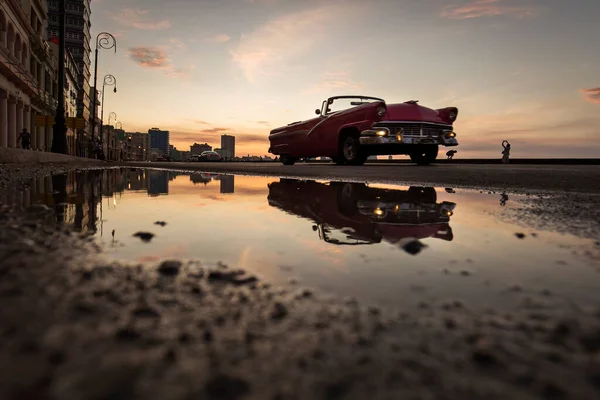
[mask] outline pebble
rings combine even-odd
[[[182,264],[180,261],[172,260],[168,260],[162,262],[159,267],[158,270],[159,273],[165,276],[174,276],[178,275]]]
[[[515,236],[520,239],[523,239],[527,236],[523,233],[515,233]]]
[[[284,318],[288,313],[286,306],[281,303],[277,302],[275,304],[271,313],[271,318],[275,320],[280,320]]]
[[[153,233],[147,232],[138,232],[133,235],[135,237],[141,238],[140,239],[145,242],[149,242],[153,239],[155,235]]]

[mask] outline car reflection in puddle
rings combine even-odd
[[[407,190],[396,190],[370,187],[361,183],[333,182],[327,184],[314,181],[304,181],[284,179],[268,184],[269,190],[268,201],[271,206],[314,222],[313,229],[324,242],[340,246],[350,246],[376,244],[383,242],[394,244],[406,249],[407,240],[433,238],[449,241],[453,241],[453,233],[449,222],[456,206],[453,202],[445,201],[438,203],[436,190],[432,187],[411,187]]]

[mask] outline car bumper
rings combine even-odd
[[[454,132],[454,137],[447,137],[446,135],[432,136],[407,136],[400,134],[392,134],[388,129],[382,128],[366,130],[362,132],[359,140],[361,145],[391,145],[395,144],[402,145],[400,144],[411,145],[421,145],[430,144],[446,146],[459,146]],[[377,132],[386,131],[387,135],[383,136],[377,135]]]

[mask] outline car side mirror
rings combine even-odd
[[[316,108],[315,112],[318,116],[319,115],[321,114],[321,110],[317,109]]]

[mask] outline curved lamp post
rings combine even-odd
[[[103,141],[103,120],[104,102],[105,86],[114,86],[114,93],[118,92],[117,91],[117,83],[116,79],[113,75],[109,74],[104,77],[103,84],[102,92],[101,111],[101,115],[100,138],[100,142],[102,145]]]
[[[110,114],[109,112],[109,120],[108,122],[110,126],[111,124],[111,118],[114,119],[115,123],[116,123],[117,116],[115,112],[111,112]]]
[[[94,90],[97,91],[98,54],[99,48],[106,49],[110,49],[114,48],[116,54],[116,47],[117,43],[115,37],[111,34],[106,32],[102,32],[97,35],[96,42],[95,58],[94,85]],[[97,113],[96,109],[97,107],[97,96],[95,92],[92,101],[92,122],[91,126],[92,130],[91,137],[93,142],[95,132]]]
[[[119,121],[120,122],[116,122],[115,128],[121,130],[122,130],[122,123]]]

